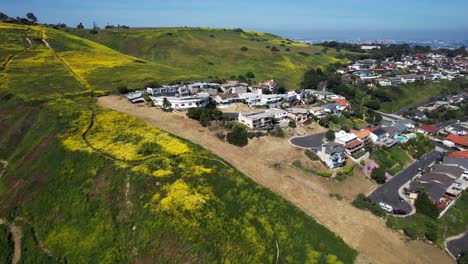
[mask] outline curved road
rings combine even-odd
[[[446,244],[446,248],[453,257],[457,258],[458,255],[464,252],[466,255],[468,252],[468,231],[466,231],[461,237],[457,236],[456,237],[448,238],[445,244]]]
[[[302,148],[313,148],[318,149],[323,144],[325,136],[325,133],[317,133],[319,134],[307,135],[309,136],[294,137],[289,140],[290,143],[295,146]]]
[[[441,153],[435,150],[433,150],[397,174],[390,180],[375,190],[370,196],[371,200],[376,203],[384,202],[390,205],[395,209],[403,210],[408,213],[412,212],[412,207],[406,201],[402,200],[398,193],[399,188],[414,177],[419,173],[419,168],[425,168],[427,167],[441,157]]]

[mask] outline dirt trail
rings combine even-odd
[[[0,219],[0,225],[7,225],[9,228],[12,236],[14,247],[13,255],[12,260],[12,264],[16,264],[20,262],[21,256],[21,246],[22,232],[21,228],[11,223],[9,223],[5,220],[4,219]]]
[[[119,96],[113,95],[98,98],[98,104],[105,107],[135,116],[140,119],[181,137],[185,138],[211,151],[227,161],[257,182],[279,194],[300,208],[307,214],[332,231],[339,235],[347,243],[361,253],[356,262],[361,263],[454,263],[449,256],[439,249],[421,241],[406,241],[401,234],[388,229],[383,220],[378,218],[367,212],[352,207],[348,202],[342,201],[329,197],[331,183],[325,179],[318,177],[313,177],[289,166],[282,166],[280,170],[274,169],[271,165],[273,160],[280,160],[296,150],[286,142],[283,146],[283,151],[271,153],[269,158],[259,158],[258,151],[264,147],[268,149],[268,140],[276,140],[271,138],[263,139],[256,139],[245,148],[240,148],[221,141],[206,129],[200,127],[197,122],[173,113],[166,113],[154,108],[140,105],[134,105]]]

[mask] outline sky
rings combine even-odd
[[[468,40],[468,0],[360,0],[192,0],[0,0],[0,11],[14,17],[23,16],[28,12],[33,12],[41,23],[64,23],[70,26],[75,26],[82,21],[86,27],[91,27],[94,21],[102,27],[108,24],[123,24],[134,27],[198,26],[203,27],[242,28],[269,32],[292,38],[355,39],[413,39]]]

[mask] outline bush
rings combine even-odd
[[[335,139],[335,135],[334,131],[330,130],[328,130],[325,135],[326,139],[330,142],[334,141]]]
[[[324,177],[331,177],[332,173],[327,171],[319,171],[315,173],[318,175]]]
[[[275,52],[279,52],[280,50],[274,46],[272,48],[271,46],[271,51]]]
[[[304,151],[305,155],[311,160],[315,161],[319,159],[317,155],[313,152],[310,150],[308,149]]]
[[[244,75],[248,78],[255,78],[255,74],[252,72],[248,72]]]
[[[438,208],[436,204],[431,200],[426,192],[422,191],[418,195],[417,199],[415,201],[415,205],[417,212],[428,216],[436,220],[440,213]]]
[[[306,52],[300,51],[302,52],[298,52],[298,54],[299,54],[306,57],[309,56],[310,56],[310,54]]]
[[[240,124],[235,123],[232,128],[230,132],[227,135],[227,141],[231,144],[241,147],[246,146],[248,143],[248,133],[246,127]]]
[[[296,128],[296,126],[297,126],[295,121],[294,120],[290,120],[288,124],[288,126],[292,128]]]
[[[371,178],[379,184],[382,184],[386,182],[385,171],[380,167],[373,169],[373,170],[371,174]]]
[[[244,46],[240,48],[240,50],[246,52],[244,51],[248,51],[248,48]]]
[[[377,205],[372,202],[370,198],[366,197],[364,194],[360,193],[352,203],[353,206],[360,209],[369,211],[375,215],[381,217],[385,217],[385,211]]]
[[[276,125],[273,130],[269,132],[270,134],[271,135],[277,137],[284,138],[285,136],[285,134],[283,130],[280,126]]]
[[[416,230],[415,230],[411,227],[407,227],[403,230],[405,235],[414,240],[415,239],[417,239],[417,234]]]

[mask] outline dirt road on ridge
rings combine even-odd
[[[357,262],[388,263],[453,263],[453,261],[446,253],[435,247],[420,241],[406,241],[402,235],[387,228],[383,220],[378,218],[367,212],[355,208],[345,201],[339,201],[327,195],[331,192],[330,182],[320,177],[313,177],[290,166],[282,166],[280,170],[275,169],[271,166],[273,162],[281,161],[287,155],[298,153],[296,149],[286,142],[281,152],[270,153],[269,158],[264,158],[257,155],[259,146],[267,143],[264,138],[256,139],[245,148],[240,148],[221,141],[205,128],[200,127],[197,122],[180,115],[176,115],[142,105],[134,105],[119,96],[113,95],[98,98],[98,105],[129,114],[169,132],[189,140],[211,151],[224,159],[257,182],[277,193],[300,208],[307,214],[312,217],[345,240],[351,246],[361,253]]]

